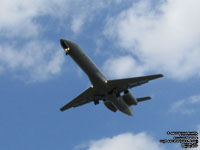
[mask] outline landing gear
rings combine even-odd
[[[119,97],[120,95],[120,93],[116,93],[116,97]]]
[[[99,101],[97,100],[95,101],[94,102],[95,105],[99,104]]]
[[[120,97],[120,93],[118,92],[116,88],[115,88],[108,92],[108,95],[115,94],[117,96],[115,97]]]
[[[125,94],[129,93],[129,90],[125,90],[124,93]]]

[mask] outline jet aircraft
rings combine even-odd
[[[97,103],[98,105],[100,100],[102,100],[105,106],[112,111],[115,112],[118,110],[128,115],[133,115],[132,110],[132,106],[137,105],[139,101],[140,102],[151,99],[151,97],[147,97],[135,98],[131,93],[129,89],[143,84],[148,82],[148,81],[163,77],[163,75],[161,74],[157,74],[153,75],[136,77],[120,79],[111,80],[107,80],[106,78],[96,65],[93,62],[81,49],[77,44],[69,40],[60,39],[60,43],[66,54],[67,55],[71,56],[71,57],[87,75],[92,84],[90,87],[89,87],[83,92],[82,93],[60,109],[62,111],[66,110],[72,107],[77,107],[86,104],[90,102],[94,102],[95,106]]]

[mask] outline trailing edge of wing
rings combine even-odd
[[[62,111],[63,111],[72,107],[76,107],[90,102],[91,101],[92,101],[94,93],[93,94],[93,90],[91,87],[89,88],[82,93],[70,102],[61,108],[59,109]]]
[[[121,92],[129,88],[135,87],[148,82],[148,81],[163,77],[163,75],[161,74],[156,74],[154,75],[144,76],[138,77],[128,78],[122,79],[110,80],[109,79],[108,84],[114,88],[117,88],[119,92]]]

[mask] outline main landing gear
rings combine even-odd
[[[94,102],[95,105],[99,104],[99,101],[97,100],[95,101]]]

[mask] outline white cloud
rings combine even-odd
[[[162,73],[168,76],[179,80],[184,79],[195,76],[200,76],[200,65],[199,61],[200,55],[200,43],[199,45],[200,37],[199,27],[200,25],[200,0],[169,0],[165,1],[159,5],[155,6],[150,2],[152,1],[143,0],[127,9],[122,11],[118,16],[111,17],[107,20],[107,24],[104,32],[106,36],[112,39],[123,49],[129,52],[138,58],[141,64],[139,68],[140,70],[143,65],[143,70],[146,72],[153,71]],[[112,68],[117,69],[115,65],[109,67]]]
[[[141,132],[137,134],[129,133],[124,133],[111,137],[105,137],[101,139],[97,140],[93,140],[87,143],[84,143],[79,145],[74,148],[77,150],[148,150],[166,150],[166,148],[163,144],[156,140],[145,132]],[[180,148],[180,144],[176,144],[175,146],[171,147],[171,148],[175,149]],[[200,130],[200,125],[198,125],[197,127],[197,131],[199,134]],[[195,150],[200,150],[200,146],[196,147],[198,148],[192,148]]]
[[[20,70],[24,70],[29,74],[30,80],[34,81],[39,80],[45,80],[49,78],[51,76],[56,74],[60,72],[62,65],[64,61],[64,56],[61,50],[54,50],[52,49],[56,47],[55,46],[51,44],[46,44],[47,42],[31,41],[33,42],[29,42],[22,47],[21,46],[20,50],[16,50],[14,45],[8,45],[0,46],[0,62],[1,66],[4,70],[4,71],[8,69],[12,72]]]
[[[64,61],[63,57],[64,57],[60,50],[56,51],[57,47],[50,42],[43,38],[39,40],[39,38],[46,29],[42,28],[43,24],[36,19],[44,16],[59,17],[61,18],[63,10],[63,5],[67,4],[67,1],[61,0],[58,1],[54,0],[46,1],[48,0],[28,0],[30,1],[22,0],[2,0],[0,7],[0,32],[1,36],[0,41],[0,70],[7,73],[10,71],[13,75],[24,79],[25,75],[29,81],[39,81],[47,79],[53,75],[57,74],[61,71],[61,67]],[[20,77],[19,74],[19,70],[20,72]],[[59,7],[60,9],[56,9]],[[58,44],[59,47],[59,41]]]
[[[111,138],[105,138],[98,140],[90,142],[90,144],[86,147],[85,145],[81,146],[78,146],[77,149],[92,150],[136,150],[134,149],[139,150],[162,150],[165,148],[161,147],[161,146],[159,142],[154,140],[151,136],[148,135],[144,132],[138,134],[126,133],[115,136]]]
[[[58,16],[60,15],[58,14],[63,12],[61,3],[62,4],[68,4],[63,0],[59,0],[59,2],[55,0],[49,0],[51,1],[43,0],[27,0],[29,1],[23,0],[1,0],[0,11],[0,31],[1,35],[3,35],[7,37],[11,37],[15,36],[20,37],[28,37],[37,36],[39,33],[40,29],[40,25],[36,20],[37,18],[45,15]],[[57,7],[61,8],[53,12]]]
[[[108,76],[112,76],[116,78],[128,77],[129,75],[132,76],[138,76],[144,74],[145,68],[146,67],[141,64],[139,64],[134,58],[129,55],[126,56],[114,57],[110,59],[105,62],[103,68],[104,72],[106,72]]]
[[[88,20],[87,16],[91,13],[89,12],[99,9],[103,7],[104,2],[97,4],[93,2],[91,3],[92,7],[87,6],[88,2],[81,0],[75,2],[71,0],[28,0],[30,1],[22,0],[2,0],[0,7],[0,32],[1,36],[0,40],[0,72],[9,72],[6,70],[10,70],[16,77],[18,69],[19,70],[27,75],[24,76],[29,76],[29,80],[39,81],[41,80],[45,80],[52,76],[57,74],[61,71],[61,67],[64,61],[64,52],[59,50],[55,51],[60,45],[57,41],[58,46],[51,44],[50,45],[51,41],[46,40],[45,37],[41,40],[41,36],[47,29],[43,27],[44,23],[40,22],[40,17],[48,17],[48,19],[58,19],[61,23],[66,24],[65,22],[71,23],[71,28],[74,33],[80,32],[83,25]]]
[[[197,112],[197,111],[200,105],[200,95],[196,95],[192,96],[186,99],[180,100],[172,104],[169,110],[169,112],[174,113],[178,113],[185,114],[189,115],[194,113]],[[197,106],[198,108],[196,108]]]
[[[75,18],[73,18],[71,26],[72,31],[75,33],[79,32],[80,31],[82,26],[84,23],[84,21],[85,17],[83,16],[79,16]]]
[[[107,7],[111,5],[110,4],[113,0],[108,1],[102,0],[104,1],[98,1],[84,0],[80,0],[74,1],[72,0],[71,4],[74,6],[70,11],[71,16],[72,14],[71,29],[75,34],[79,33],[82,29],[83,25],[87,25],[90,24],[93,19],[97,19],[96,18],[95,16],[101,11]]]
[[[17,74],[16,70],[20,70],[28,73],[31,80],[46,80],[51,76],[57,74],[61,71],[61,67],[64,61],[63,62],[64,53],[59,52],[54,50],[58,47],[54,45],[48,46],[50,42],[48,42],[49,37],[45,36],[45,32],[52,29],[48,28],[49,26],[44,22],[46,18],[50,23],[56,21],[55,28],[58,28],[63,25],[76,34],[80,33],[82,30],[84,25],[86,25],[93,20],[95,15],[103,9],[113,2],[113,0],[109,1],[110,2],[104,1],[95,2],[88,0],[79,0],[75,1],[71,0],[7,0],[1,0],[0,11],[0,32],[1,36],[0,41],[0,72],[6,72],[6,70],[11,70],[14,75]],[[57,43],[59,47],[59,42],[57,42]]]

